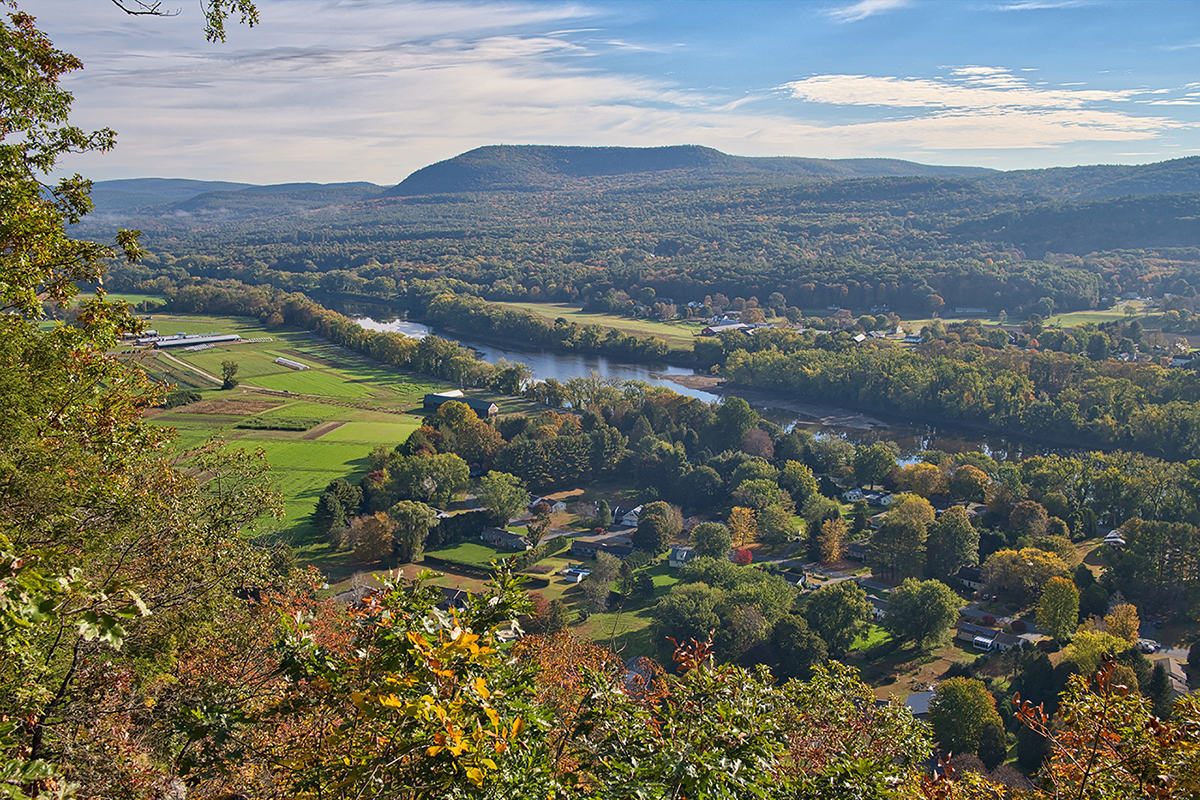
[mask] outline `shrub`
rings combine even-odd
[[[1010,625],[1014,633],[1024,633],[1027,629],[1027,624],[1022,620],[1016,620]]]
[[[165,408],[172,408],[200,401],[203,397],[200,393],[193,390],[178,390],[168,393],[164,401]]]
[[[751,563],[753,559],[753,555],[751,551],[747,549],[740,549],[734,551],[732,559],[734,563],[740,566],[745,566]]]
[[[993,615],[985,614],[981,620],[982,624],[986,626],[994,626],[996,623],[996,619]]]

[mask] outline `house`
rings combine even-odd
[[[952,577],[965,587],[974,591],[979,591],[982,587],[982,580],[981,571],[978,566],[963,565]]]
[[[1103,542],[1114,549],[1118,549],[1122,548],[1126,545],[1126,541],[1120,528],[1115,528],[1106,536]]]
[[[435,411],[445,403],[453,400],[467,404],[480,418],[487,418],[496,416],[499,412],[498,405],[489,401],[472,398],[463,397],[460,392],[457,397],[442,393],[434,393],[426,394],[423,399],[423,406],[425,410]]]
[[[915,718],[924,720],[929,718],[930,704],[936,693],[933,691],[926,691],[909,694],[906,699],[905,704]]]
[[[1181,662],[1173,658],[1168,657],[1159,661],[1163,666],[1166,673],[1170,689],[1174,699],[1187,695],[1190,691],[1188,685],[1186,673]]]
[[[842,497],[845,502],[852,503],[864,499],[864,494],[861,488],[854,488],[842,493]]]
[[[605,542],[600,545],[599,552],[606,553],[622,560],[632,555],[636,552],[636,548],[630,545],[618,544],[612,544]]]
[[[540,503],[545,503],[550,509],[550,513],[556,513],[565,512],[567,507],[564,501],[543,497],[539,497],[531,501],[528,507],[531,510]]]
[[[867,598],[872,607],[872,619],[876,622],[881,621],[886,615],[888,605],[887,601],[874,595],[868,595]]]
[[[750,324],[740,323],[714,325],[708,326],[701,331],[700,335],[705,336],[715,336],[725,332],[734,331],[739,331],[747,333],[754,328]]]
[[[955,638],[961,641],[970,643],[975,648],[986,652],[995,651],[1005,651],[1015,648],[1020,648],[1025,644],[1025,640],[1018,636],[971,623],[965,623],[959,627]]]
[[[876,530],[880,528],[887,516],[886,512],[881,512],[871,516],[868,520],[869,526],[872,530]]]
[[[911,334],[905,336],[903,340],[904,344],[910,344],[917,345],[922,343],[923,339],[921,335],[917,334]]]
[[[571,555],[587,558],[594,558],[604,543],[598,540],[584,539],[574,539],[570,548]]]
[[[481,540],[498,548],[517,550],[527,550],[533,548],[526,537],[495,527],[488,527],[483,530],[480,535]]]
[[[465,590],[448,587],[441,587],[441,591],[443,595],[443,601],[436,606],[443,611],[465,611],[469,606],[469,593]]]
[[[862,499],[866,500],[870,506],[888,508],[894,501],[894,497],[891,493],[870,491],[862,493]]]
[[[673,546],[669,553],[668,560],[668,564],[670,568],[679,568],[694,560],[697,556],[695,549],[689,546]]]
[[[851,339],[856,343],[860,344],[867,339],[867,334],[861,333],[856,335]]]
[[[636,527],[639,523],[640,515],[643,509],[643,505],[639,505],[634,508],[629,510],[620,518],[622,523],[626,526],[631,527]]]
[[[993,641],[997,633],[995,629],[971,623],[963,623],[957,630],[955,638],[960,641],[968,643],[979,649],[987,651],[991,650]]]
[[[954,308],[956,314],[969,314],[986,315],[989,310],[985,307],[972,307],[958,306]]]
[[[581,565],[571,565],[558,573],[568,582],[577,584],[590,575],[590,570]]]
[[[867,545],[863,542],[849,542],[845,548],[845,556],[850,559],[862,562],[866,560],[867,556]]]

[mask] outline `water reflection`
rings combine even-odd
[[[601,356],[485,342],[430,328],[421,323],[400,319],[384,322],[363,315],[354,319],[366,329],[398,332],[416,339],[433,333],[469,348],[490,364],[503,359],[525,363],[536,380],[555,379],[564,383],[572,378],[587,377],[592,371],[621,380],[640,380],[709,402],[719,401],[723,395],[701,389],[690,388],[670,380],[671,376],[696,375],[696,370],[671,365],[624,362]],[[1054,453],[1072,452],[1069,448],[1053,447],[1034,440],[997,435],[954,426],[922,424],[884,414],[871,413],[872,417],[886,423],[886,427],[868,429],[831,425],[786,409],[756,404],[763,417],[788,430],[797,426],[819,434],[839,436],[855,444],[868,444],[883,440],[894,441],[899,448],[902,462],[911,462],[922,450],[935,449],[950,452],[981,451],[1000,461]]]

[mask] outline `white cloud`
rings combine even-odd
[[[856,22],[879,13],[895,10],[909,5],[908,0],[860,0],[850,5],[829,10],[825,12],[828,17],[838,22]]]
[[[1072,8],[1093,5],[1095,0],[1023,0],[1019,2],[1004,3],[993,7],[997,10],[1008,11],[1047,10],[1065,8]]]
[[[481,145],[503,143],[652,146],[695,142],[737,154],[838,157],[881,156],[976,164],[1004,152],[1045,151],[1080,143],[1154,140],[1174,124],[1137,103],[1148,89],[1107,91],[1033,85],[1013,70],[984,65],[946,66],[942,78],[821,74],[774,89],[696,90],[674,74],[613,72],[605,55],[658,44],[605,33],[605,10],[574,3],[404,3],[381,0],[259,0],[264,24],[252,31],[232,29],[228,45],[216,47],[203,43],[193,8],[183,7],[190,19],[127,22],[94,0],[24,0],[57,43],[85,58],[86,69],[68,79],[77,99],[75,121],[86,128],[112,126],[122,134],[114,153],[73,158],[66,166],[98,179],[159,175],[261,182],[366,180],[393,185],[415,169]],[[845,5],[875,14],[899,4]],[[871,121],[845,120],[845,106],[882,110],[850,114]]]
[[[961,79],[957,81],[923,78],[883,77],[860,75],[821,75],[784,84],[795,98],[814,102],[840,105],[889,106],[901,108],[939,108],[978,111],[1024,108],[1082,108],[1090,103],[1124,101],[1135,95],[1136,91],[1040,89],[1005,70],[977,67],[964,67],[953,70],[953,75]]]

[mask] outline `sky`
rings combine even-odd
[[[113,127],[119,146],[111,153],[73,156],[64,166],[97,180],[154,176],[257,183],[366,181],[392,186],[416,169],[489,143],[618,146],[704,145],[735,155],[831,158],[889,157],[938,164],[1017,169],[1104,163],[1148,163],[1200,153],[1200,3],[1102,0],[966,0],[656,1],[410,2],[387,0],[258,0],[259,26],[230,26],[224,45],[204,41],[198,0],[162,0],[165,18],[127,17],[108,0],[18,0],[59,47],[81,58],[85,67],[64,80],[76,97],[73,122],[85,128]]]

